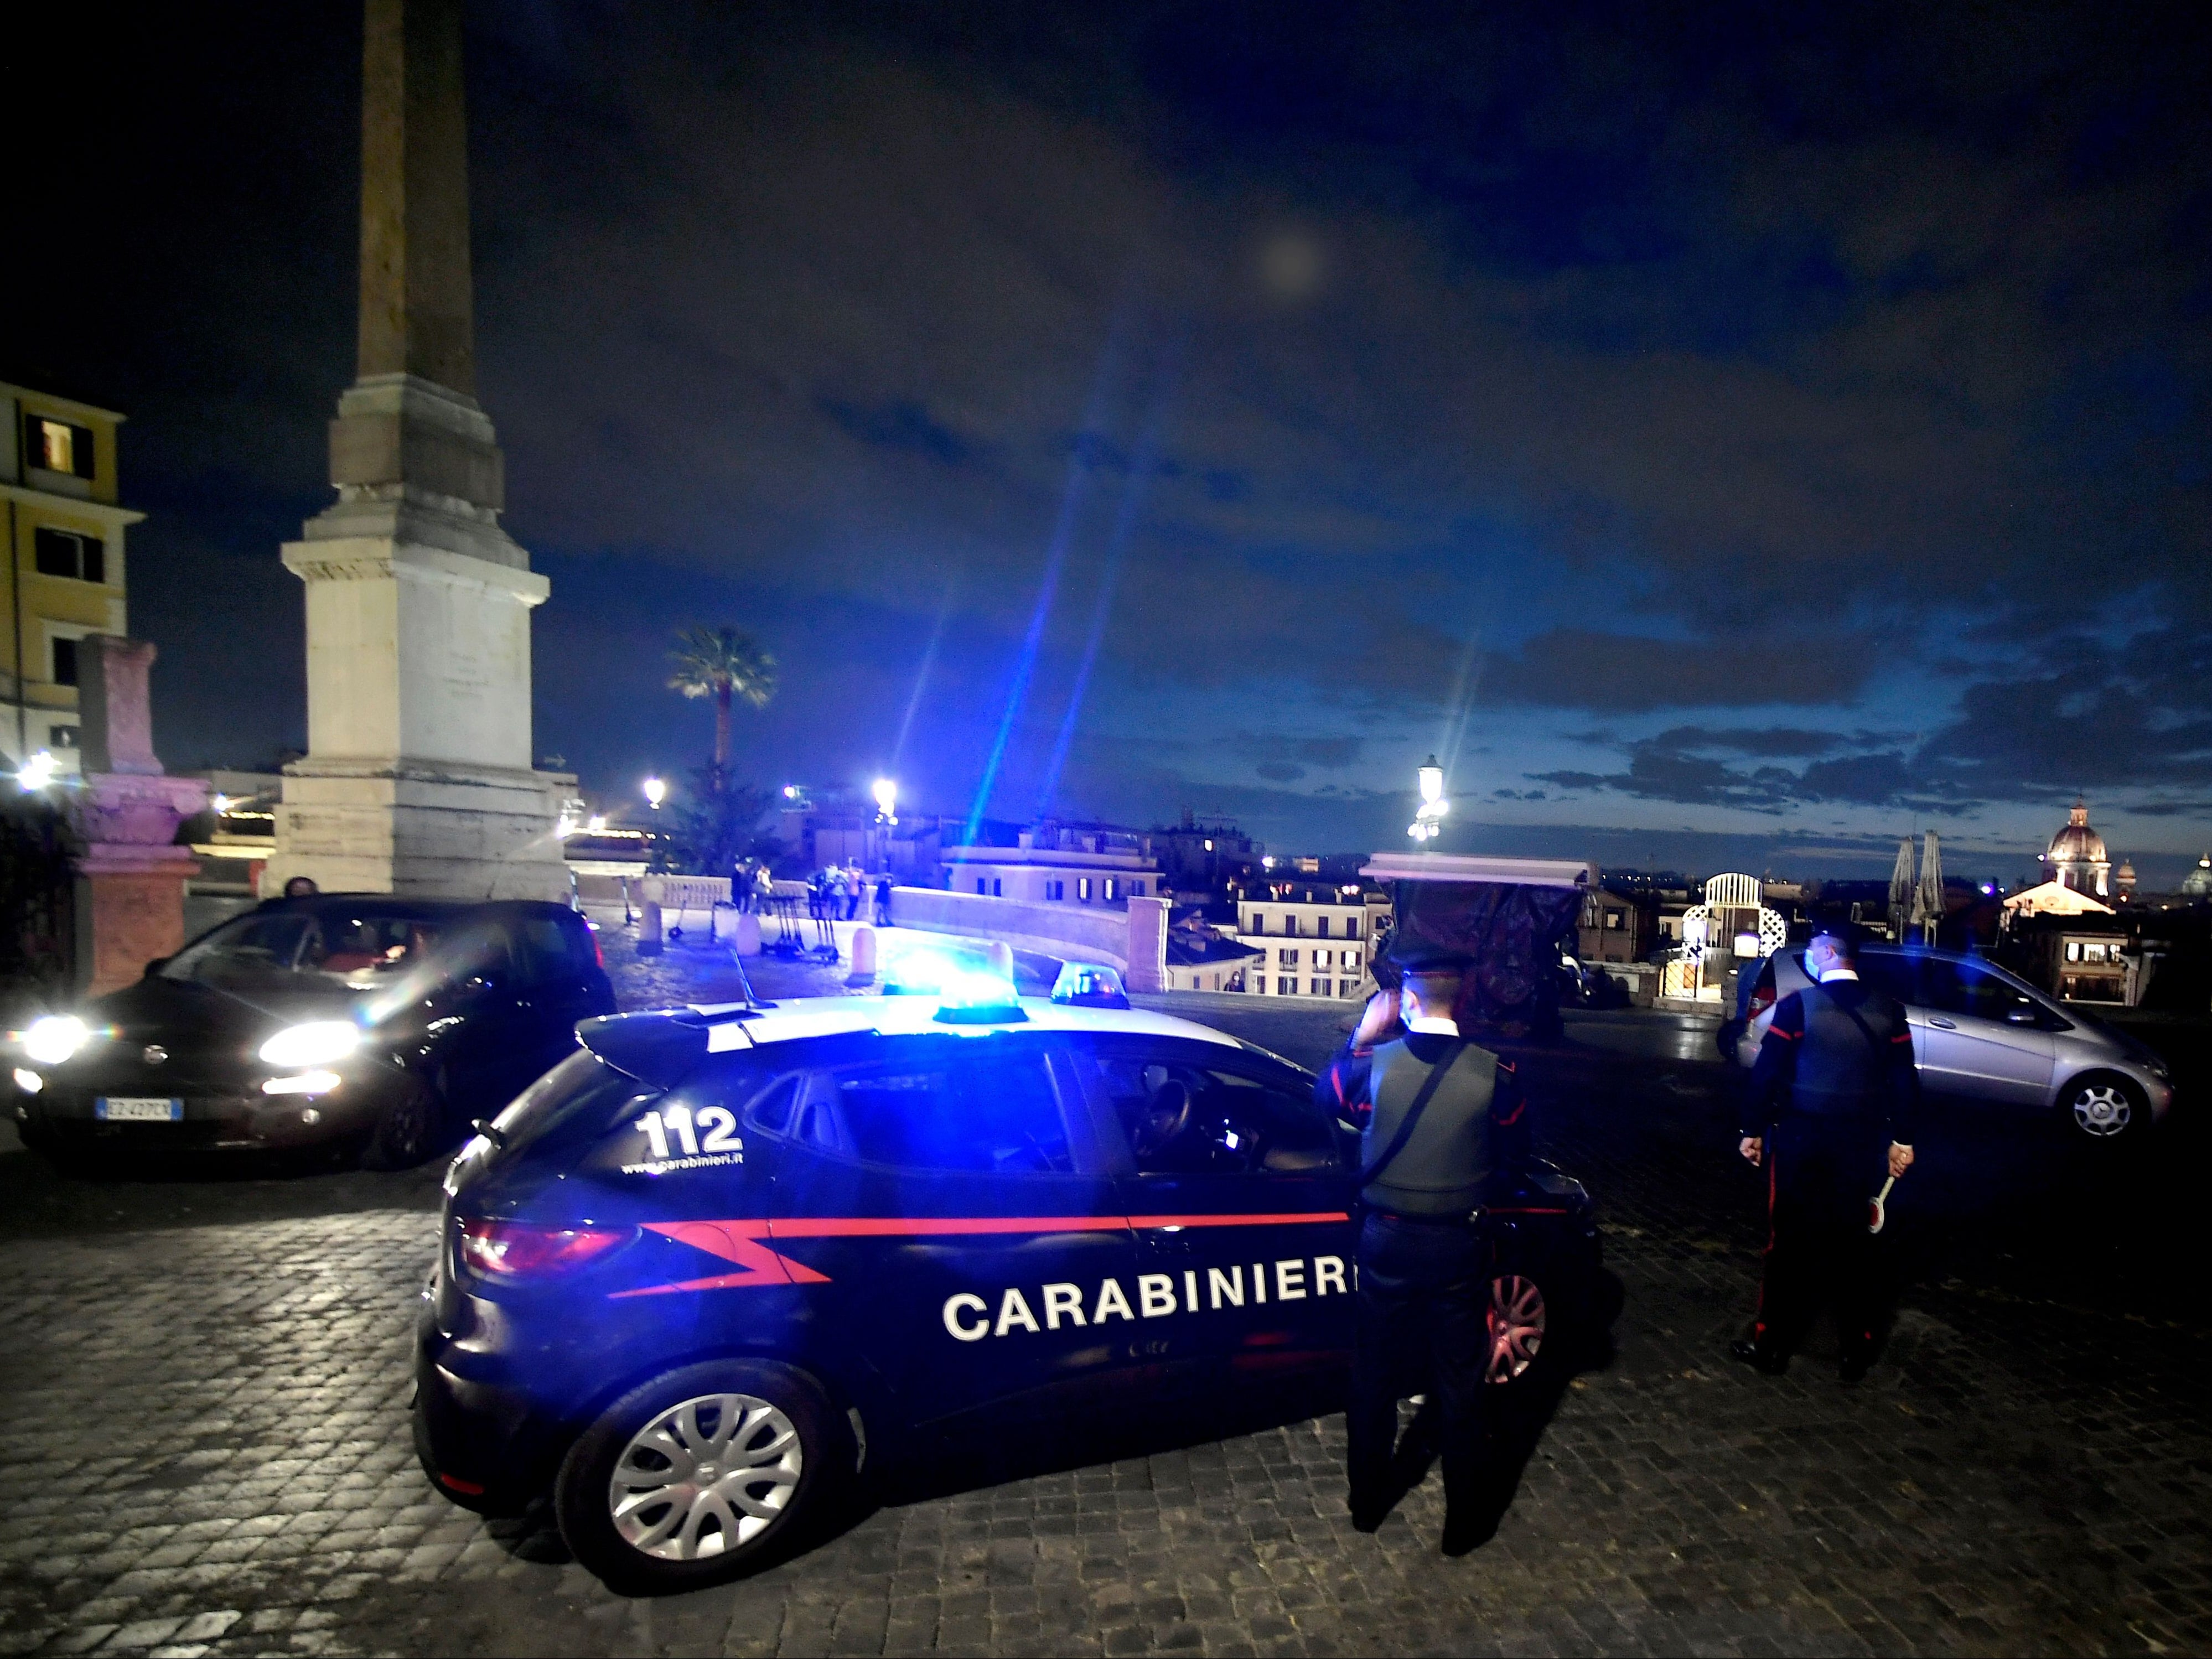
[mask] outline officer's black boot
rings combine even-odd
[[[1730,1342],[1729,1351],[1733,1358],[1753,1365],[1764,1374],[1778,1376],[1785,1373],[1789,1364],[1789,1356],[1752,1340],[1738,1339]]]

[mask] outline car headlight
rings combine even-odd
[[[90,1040],[91,1031],[82,1020],[74,1016],[46,1016],[35,1020],[22,1036],[21,1046],[27,1057],[40,1065],[52,1066],[62,1064],[70,1059]]]
[[[289,1027],[268,1039],[258,1050],[258,1059],[269,1065],[290,1069],[326,1066],[350,1056],[361,1047],[361,1031],[349,1020],[313,1021]]]

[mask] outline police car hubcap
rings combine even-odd
[[[2087,1133],[2101,1137],[2115,1134],[2126,1128],[2131,1111],[2128,1100],[2117,1088],[2108,1085],[2097,1085],[2083,1089],[2076,1097],[2073,1109],[2077,1122]]]
[[[1535,1361],[1546,1333],[1547,1316],[1543,1294],[1535,1282],[1520,1275],[1508,1274],[1494,1278],[1490,1316],[1491,1353],[1487,1376],[1492,1383],[1508,1383],[1522,1376]]]
[[[766,1401],[739,1393],[695,1397],[658,1414],[633,1437],[617,1464],[609,1487],[610,1516],[617,1532],[633,1547],[659,1559],[686,1560],[717,1555],[743,1546],[764,1531],[785,1511],[797,1488],[803,1468],[803,1453],[796,1428],[787,1416]]]

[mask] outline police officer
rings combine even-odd
[[[1823,1299],[1832,1307],[1840,1336],[1840,1374],[1847,1382],[1863,1379],[1870,1362],[1880,1303],[1869,1208],[1886,1175],[1899,1177],[1912,1164],[1918,1089],[1911,1033],[1902,1006],[1861,981],[1856,970],[1856,929],[1824,925],[1807,947],[1804,963],[1817,982],[1781,1000],[1759,1049],[1745,1097],[1740,1151],[1769,1175],[1770,1236],[1753,1334],[1731,1344],[1734,1355],[1770,1374],[1779,1375]]]
[[[1462,1039],[1454,1018],[1464,959],[1443,959],[1408,969],[1401,990],[1376,994],[1347,1044],[1321,1076],[1316,1093],[1322,1106],[1361,1125],[1362,1218],[1358,1247],[1357,1344],[1348,1425],[1350,1506],[1355,1528],[1376,1530],[1396,1498],[1392,1486],[1400,1356],[1425,1347],[1442,1421],[1441,1459],[1447,1502],[1443,1552],[1462,1555],[1480,1540],[1477,1492],[1484,1441],[1492,1248],[1482,1209],[1490,1173],[1527,1155],[1526,1110],[1511,1064]]]

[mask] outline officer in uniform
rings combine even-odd
[[[1464,960],[1453,957],[1408,967],[1401,990],[1374,996],[1348,1043],[1322,1074],[1316,1094],[1322,1107],[1361,1126],[1362,1219],[1358,1246],[1357,1346],[1348,1426],[1350,1504],[1355,1528],[1376,1530],[1396,1498],[1392,1487],[1400,1358],[1425,1348],[1442,1421],[1441,1461],[1447,1501],[1444,1553],[1462,1555],[1480,1540],[1477,1492],[1484,1442],[1492,1248],[1482,1209],[1491,1172],[1526,1156],[1528,1125],[1513,1066],[1462,1038],[1454,1018]]]
[[[1912,1163],[1918,1091],[1911,1033],[1902,1006],[1858,979],[1856,929],[1823,926],[1805,950],[1805,962],[1816,983],[1781,1000],[1759,1052],[1745,1097],[1740,1151],[1769,1175],[1770,1235],[1753,1335],[1731,1344],[1734,1355],[1770,1374],[1779,1375],[1823,1299],[1832,1305],[1839,1330],[1842,1378],[1856,1382],[1868,1371],[1880,1305],[1869,1211],[1885,1175],[1900,1177]]]

